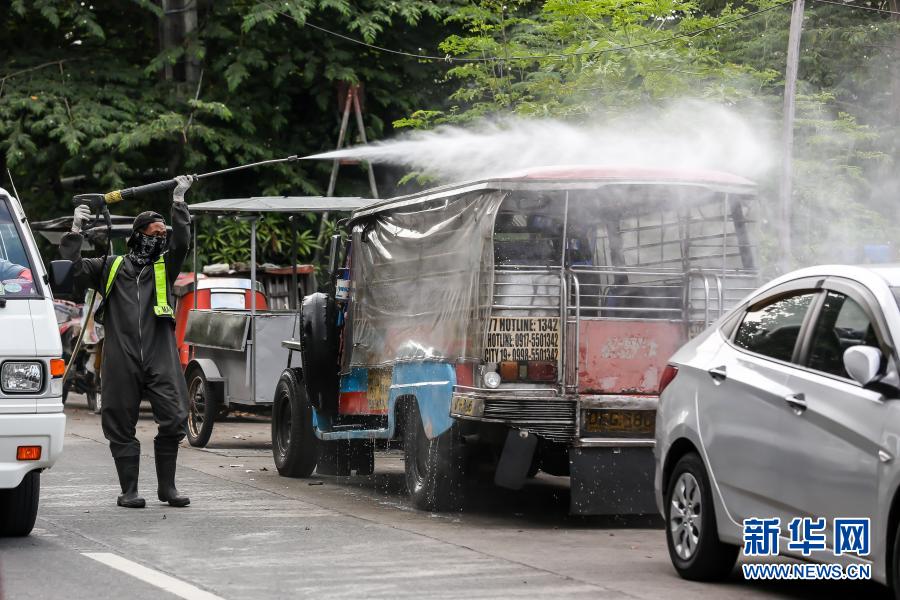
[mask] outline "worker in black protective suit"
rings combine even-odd
[[[172,287],[190,247],[190,215],[183,196],[193,182],[189,176],[179,176],[173,194],[171,235],[167,236],[164,218],[157,213],[146,211],[135,218],[128,242],[129,253],[125,256],[109,256],[105,258],[82,258],[80,252],[82,241],[81,228],[91,217],[86,206],[76,207],[72,230],[60,241],[60,252],[64,258],[72,260],[76,295],[89,288],[98,291],[104,300],[97,312],[105,327],[101,373],[102,389],[101,423],[114,460],[122,492],[116,501],[119,506],[142,509],[146,503],[138,494],[140,444],[135,435],[141,399],[149,399],[158,428],[154,444],[159,500],[174,506],[186,506],[191,501],[178,493],[174,483],[178,445],[187,432],[187,390],[176,347]]]

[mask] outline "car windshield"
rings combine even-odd
[[[900,305],[900,287],[892,287],[891,289],[895,298],[895,300],[898,304],[899,307]]]
[[[14,218],[7,201],[0,197],[0,298],[13,298],[32,297],[36,295],[37,291],[33,278],[31,264]]]

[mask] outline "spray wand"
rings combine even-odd
[[[107,204],[111,204],[145,194],[174,189],[178,182],[173,178],[144,185],[108,192],[102,196]],[[298,155],[293,155],[283,158],[265,160],[206,173],[189,175],[195,181],[227,174],[238,171],[265,165],[297,161]]]
[[[87,205],[98,222],[102,216],[108,229],[111,229],[111,219],[107,205],[147,194],[174,189],[178,183],[172,178],[144,185],[116,190],[100,194],[95,193],[74,195],[73,202],[76,206]],[[189,175],[193,181],[197,181],[259,166],[289,162],[299,161],[297,154],[282,158],[260,161],[205,173]]]

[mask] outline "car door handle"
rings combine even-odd
[[[708,370],[708,373],[716,383],[721,383],[727,379],[727,370],[725,366],[720,366]]]
[[[806,410],[808,406],[803,393],[796,393],[785,396],[784,399],[791,408],[798,414],[799,414]]]

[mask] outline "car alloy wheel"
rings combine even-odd
[[[691,473],[685,472],[680,475],[676,483],[669,515],[669,525],[676,554],[683,560],[689,560],[696,551],[701,536],[702,518],[701,514],[702,506],[700,488],[697,481]]]
[[[688,580],[701,581],[712,581],[724,579],[732,572],[740,549],[737,545],[724,543],[719,539],[716,515],[709,478],[705,466],[697,453],[690,452],[680,457],[676,462],[666,488],[665,509],[667,546],[673,565],[680,576]]]

